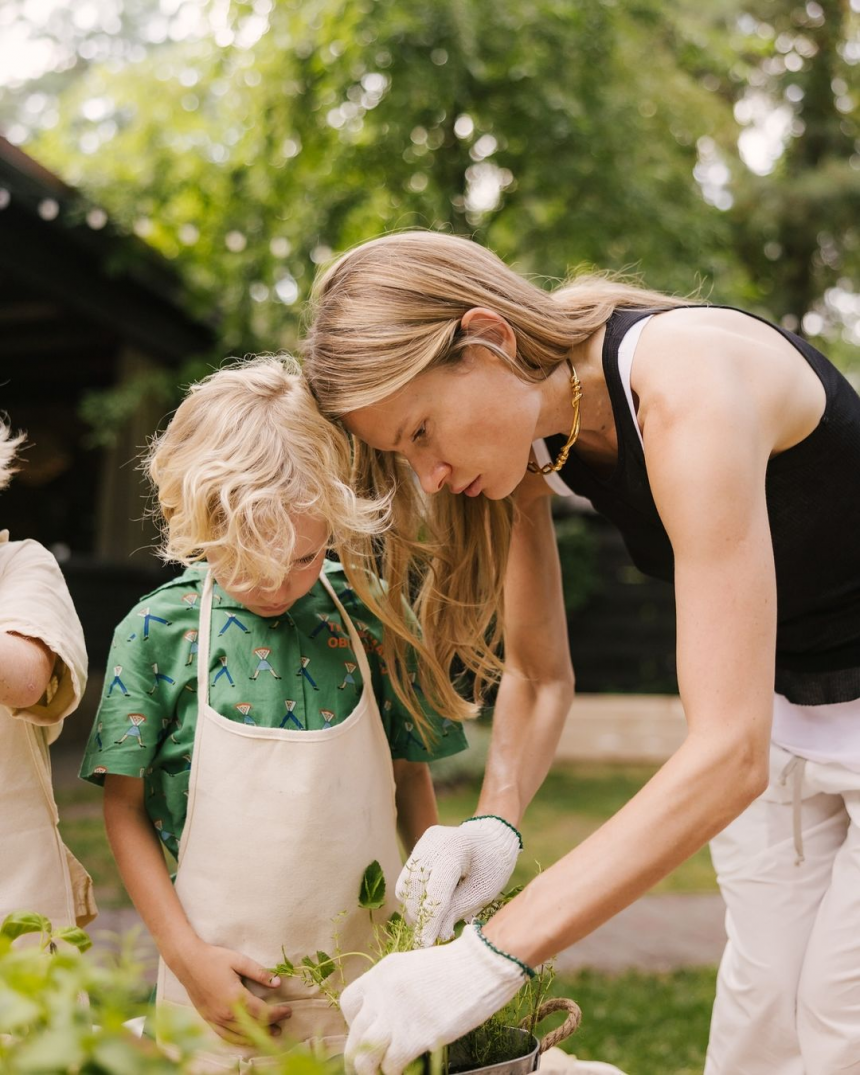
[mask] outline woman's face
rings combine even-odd
[[[272,617],[282,615],[298,600],[307,594],[319,577],[330,535],[327,525],[322,520],[309,516],[292,516],[295,533],[295,545],[289,562],[285,563],[286,574],[280,586],[275,589],[267,589],[239,579],[231,585],[224,585],[219,576],[219,560],[216,552],[210,552],[208,559],[214,577],[222,589],[251,612],[262,617]]]
[[[447,485],[452,493],[500,499],[510,495],[524,477],[540,411],[540,394],[536,387],[519,379],[496,355],[481,346],[467,348],[459,362],[416,376],[403,390],[373,405],[348,413],[344,420],[349,431],[375,449],[402,454],[417,475],[425,492],[432,495]]]

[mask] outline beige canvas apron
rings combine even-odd
[[[269,967],[282,959],[282,948],[293,964],[320,950],[332,954],[336,929],[342,952],[369,951],[372,939],[369,912],[357,908],[361,877],[372,860],[380,861],[386,876],[387,905],[374,913],[377,923],[395,909],[394,886],[402,862],[397,842],[393,771],[390,750],[373,692],[367,657],[353,624],[325,576],[320,577],[347,626],[365,686],[355,709],[344,722],[326,730],[302,731],[244,725],[223,717],[208,704],[212,577],[207,577],[202,597],[198,657],[198,716],[191,767],[187,819],[180,843],[176,891],[193,929],[206,942],[238,951]],[[293,1042],[324,1038],[335,1049],[347,1030],[341,1014],[324,997],[295,978],[284,978],[278,990],[248,985],[268,1002],[290,1002],[293,1014],[281,1027]],[[199,1020],[213,1049],[204,1059],[208,1069],[241,1070],[256,1066],[252,1050],[226,1045],[194,1010],[183,986],[161,960],[157,988],[157,1016],[169,1005],[182,1005]],[[369,967],[366,959],[346,959],[344,974],[347,983]]]
[[[71,873],[72,863],[80,869],[63,844],[57,827],[58,817],[51,786],[48,734],[52,729],[34,725],[22,719],[13,718],[8,709],[0,705],[0,757],[3,763],[0,787],[0,920],[11,911],[23,910],[34,911],[46,916],[56,929],[76,924],[76,908]]]
[[[22,711],[0,706],[0,922],[10,911],[34,911],[49,918],[54,928],[88,924],[97,914],[90,877],[65,846],[58,830],[58,815],[51,784],[50,744],[60,735],[63,719],[78,705],[86,682],[86,657],[82,630],[55,558],[34,541],[9,542],[8,530],[0,530],[0,629],[43,640],[58,657],[54,680],[44,699]],[[27,935],[20,943],[31,943],[38,938]]]

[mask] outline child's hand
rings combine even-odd
[[[241,1006],[263,1027],[267,1027],[272,1038],[280,1036],[281,1028],[277,1024],[291,1015],[290,1004],[268,1004],[249,991],[242,982],[243,977],[273,989],[280,984],[280,978],[272,976],[271,972],[247,956],[229,949],[198,941],[184,956],[181,967],[174,970],[195,1008],[220,1037],[233,1044],[246,1045],[248,1041],[236,1019],[236,1009]]]

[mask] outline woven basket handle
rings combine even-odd
[[[566,1011],[568,1015],[565,1021],[556,1029],[547,1033],[540,1041],[540,1053],[543,1053],[550,1048],[557,1045],[569,1037],[576,1031],[580,1024],[582,1016],[581,1010],[574,1000],[562,997],[547,999],[539,1008],[535,1022],[538,1023],[551,1014],[558,1011]],[[522,1025],[524,1029],[531,1020],[526,1020]]]

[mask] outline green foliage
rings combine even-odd
[[[526,272],[556,279],[578,264],[639,269],[652,286],[753,306],[797,320],[816,309],[838,357],[856,349],[860,301],[852,283],[860,268],[857,55],[859,13],[843,0],[704,1],[614,0],[530,0],[501,6],[489,0],[317,0],[230,0],[193,32],[155,0],[139,0],[121,9],[112,26],[91,26],[58,9],[42,30],[62,62],[15,99],[7,90],[0,100],[0,117],[30,133],[26,148],[177,264],[192,290],[196,311],[220,318],[216,356],[295,345],[301,304],[317,266],[333,252],[391,228],[426,226],[473,234]],[[769,166],[746,165],[737,146],[757,126],[756,113],[785,118],[786,130]],[[21,0],[8,0],[19,19],[34,18]]]
[[[146,1013],[148,991],[133,953],[127,945],[113,963],[101,963],[92,955],[64,945],[53,956],[35,946],[22,947],[0,932],[0,1070],[11,1075],[58,1073],[78,1070],[87,1075],[159,1075],[192,1073],[196,1033],[177,1025],[172,1033],[174,1051],[168,1056],[149,1038],[136,1038],[122,1024],[129,1018]],[[582,1028],[565,1047],[583,1059],[603,1059],[639,1075],[691,1075],[702,1070],[715,973],[712,968],[655,975],[632,973],[612,977],[589,971],[549,983],[548,995],[575,995],[585,1012]],[[270,1062],[274,1075],[335,1075],[341,1068],[336,1062],[325,1063],[301,1049]],[[89,1006],[81,1000],[88,994]]]
[[[0,926],[0,938],[6,938],[10,943],[25,935],[38,933],[40,937],[40,947],[51,952],[56,950],[58,941],[63,941],[82,952],[88,950],[93,943],[85,931],[76,926],[67,926],[54,931],[51,923],[45,916],[32,912],[21,911],[10,913]]]
[[[316,954],[316,959],[309,957],[305,957],[302,961],[303,965],[309,968],[320,981],[324,981],[334,973],[335,968],[335,964],[333,960],[329,955],[319,949]]]
[[[601,580],[597,567],[598,542],[595,533],[586,525],[581,516],[567,515],[555,519],[555,529],[560,561],[562,565],[562,580],[565,610],[569,616],[586,604],[590,597],[600,590]]]
[[[178,1015],[166,1014],[162,1024],[166,1043],[164,1049],[148,1037],[136,1037],[125,1025],[127,1020],[147,1014],[149,989],[142,977],[141,968],[128,942],[114,960],[97,959],[88,951],[90,940],[80,929],[52,931],[51,923],[38,914],[9,915],[0,929],[0,1070],[11,1075],[56,1075],[74,1071],[87,1075],[163,1075],[199,1071],[193,1055],[201,1043],[200,1032]],[[283,1043],[276,1043],[241,1011],[236,1015],[262,1054],[270,1057],[266,1067],[276,1075],[334,1075],[341,1065],[316,1059],[307,1049],[298,1048],[285,1055]],[[19,941],[28,934],[39,934],[42,945],[28,945]],[[59,938],[70,943],[58,946]]]
[[[39,933],[43,937],[51,935],[51,923],[45,916],[32,912],[20,911],[9,914],[4,920],[0,929],[0,935],[12,941],[23,935],[34,933]]]
[[[558,278],[580,262],[618,268],[641,265],[652,285],[689,292],[697,274],[723,273],[727,264],[727,220],[703,201],[693,175],[697,139],[732,123],[729,110],[676,60],[679,31],[659,0],[588,1],[575,5],[549,0],[500,5],[488,0],[375,0],[322,0],[314,4],[275,0],[263,15],[235,0],[226,13],[225,45],[206,37],[166,43],[134,63],[90,67],[60,96],[59,123],[39,134],[27,148],[177,264],[195,292],[199,311],[219,310],[222,351],[275,350],[296,342],[298,300],[306,294],[317,265],[335,251],[386,229],[428,225],[476,235],[527,272]]]
[[[385,901],[386,885],[384,873],[378,861],[374,860],[367,868],[363,875],[360,887],[358,903],[361,908],[372,910],[382,907]]]

